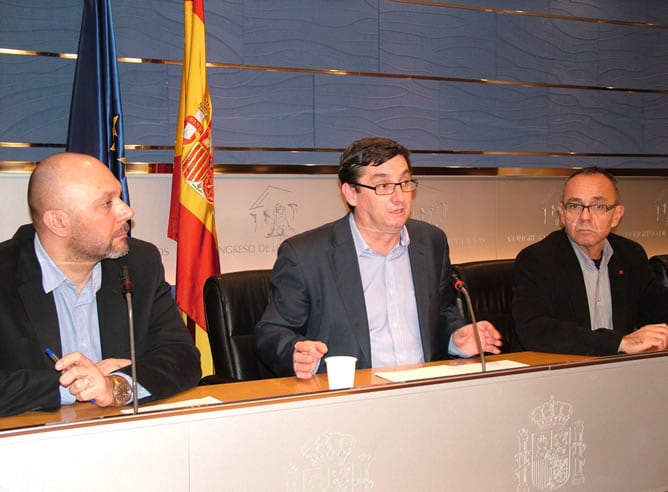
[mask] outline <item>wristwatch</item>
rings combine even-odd
[[[116,375],[111,375],[112,383],[112,391],[113,401],[114,406],[124,406],[128,404],[131,400],[133,395],[131,385],[122,376]]]

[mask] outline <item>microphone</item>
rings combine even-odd
[[[133,283],[130,279],[129,269],[126,263],[121,264],[121,287],[126,301],[128,312],[130,349],[131,371],[133,398],[133,414],[138,414],[138,395],[136,371],[136,355],[134,329],[134,322],[132,296]]]
[[[455,271],[451,271],[450,278],[456,291],[462,294],[465,300],[469,316],[472,322],[473,328],[475,334],[476,342],[479,352],[482,372],[486,372],[486,367],[485,354],[483,350],[480,335],[477,324],[470,297],[464,283]]]

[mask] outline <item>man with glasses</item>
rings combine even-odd
[[[294,375],[305,379],[324,369],[321,359],[326,355],[345,355],[357,357],[357,368],[381,367],[430,361],[448,357],[448,352],[459,357],[478,354],[473,326],[462,319],[457,309],[455,292],[449,281],[451,270],[447,240],[442,230],[425,222],[409,219],[417,181],[413,179],[408,149],[387,138],[371,137],[353,142],[342,154],[338,173],[342,192],[351,212],[337,221],[287,239],[280,247],[272,275],[272,294],[267,308],[255,331],[258,356],[276,376]],[[500,353],[501,336],[488,321],[479,321],[478,326],[484,351]]]
[[[516,258],[513,294],[513,314],[518,338],[525,349],[548,352],[603,355],[667,349],[668,344],[668,291],[659,285],[650,268],[646,253],[640,244],[610,232],[619,224],[625,209],[620,203],[616,179],[603,168],[589,167],[577,171],[566,180],[558,210],[563,229],[553,232],[539,242],[524,249]]]

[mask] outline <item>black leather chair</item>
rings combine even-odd
[[[512,292],[514,259],[499,259],[497,260],[485,260],[456,264],[452,266],[464,283],[471,299],[471,302],[476,320],[487,320],[494,324],[502,335],[504,340],[503,352],[523,351],[515,335],[512,313]],[[464,314],[470,323],[468,312],[464,303]],[[465,303],[465,298],[461,301]]]
[[[649,259],[650,265],[660,284],[667,288],[668,288],[668,254],[663,255],[655,255]]]
[[[263,314],[269,299],[271,269],[225,273],[208,278],[203,289],[206,322],[215,372],[215,376],[208,376],[203,379],[202,384],[211,384],[236,381],[261,379],[273,376],[259,360],[256,354],[254,336],[254,326]]]
[[[268,378],[274,376],[259,360],[255,351],[254,326],[263,314],[269,299],[271,269],[234,272],[212,276],[205,282],[203,294],[207,328],[214,366],[215,374],[204,378],[201,384],[208,384]],[[504,337],[504,352],[522,350],[514,334],[511,309],[512,297],[512,281],[514,260],[485,260],[452,265],[466,284],[477,320],[487,319],[494,324]]]

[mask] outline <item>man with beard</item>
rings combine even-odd
[[[137,398],[143,400],[164,398],[197,384],[201,376],[199,354],[181,319],[166,282],[159,252],[152,244],[127,237],[134,210],[121,200],[121,185],[106,166],[93,157],[72,153],[60,153],[48,157],[38,164],[29,181],[28,198],[32,224],[21,226],[11,239],[0,244],[0,276],[4,281],[0,288],[0,417],[30,410],[51,410],[76,401],[93,401],[97,406],[125,405]],[[134,281],[134,325],[137,365],[138,395],[132,395],[127,305],[121,287],[121,268],[126,264]],[[62,356],[56,363],[46,354],[47,348]]]

